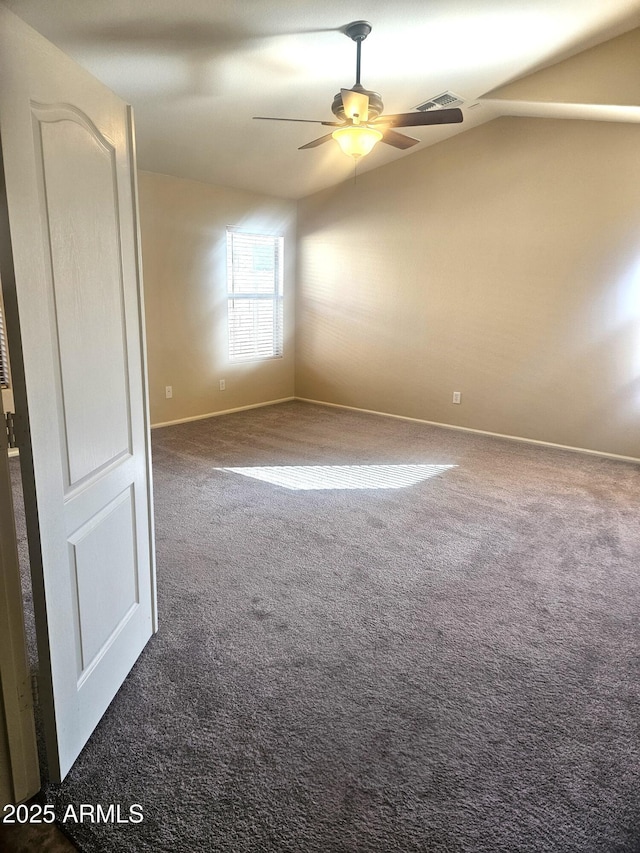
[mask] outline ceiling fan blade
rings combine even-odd
[[[310,142],[302,146],[300,146],[298,150],[303,150],[313,148],[318,146],[332,139],[332,133],[329,133]]]
[[[437,109],[425,112],[417,112],[382,116],[374,121],[372,125],[386,125],[392,127],[410,127],[454,123],[458,123],[463,121],[462,111],[456,107],[452,109]]]
[[[406,135],[398,133],[390,129],[380,131],[384,134],[381,141],[394,147],[400,149],[407,149],[420,142],[420,140]]]
[[[353,119],[356,115],[361,123],[365,123],[368,119],[369,97],[363,93],[347,89],[341,89],[341,93],[345,116],[349,119]]]
[[[272,117],[254,116],[253,119],[261,120],[280,121],[298,122],[309,123],[314,123],[327,126],[337,127],[342,126],[343,122],[337,122],[317,120],[310,120],[290,118]]]

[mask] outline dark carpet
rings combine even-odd
[[[70,803],[143,805],[142,824],[75,824],[64,827],[87,853],[172,851],[339,853],[629,853],[640,850],[640,469],[635,465],[306,404],[289,403],[163,429],[153,432],[160,632],[153,638],[65,782],[45,792],[61,817]],[[306,472],[316,488],[288,488],[255,478],[275,475],[303,484]],[[314,466],[312,470],[226,471],[239,467]]]

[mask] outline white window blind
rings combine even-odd
[[[10,384],[9,370],[4,323],[4,318],[1,304],[0,307],[0,388],[8,388]]]
[[[283,238],[279,236],[247,233],[228,227],[227,232],[227,274],[229,357],[231,361],[241,361],[282,357],[283,351]]]

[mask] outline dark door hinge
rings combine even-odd
[[[16,448],[17,444],[15,426],[15,412],[5,412],[5,418],[8,444],[9,448]]]

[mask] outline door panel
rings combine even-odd
[[[33,579],[43,711],[50,777],[55,781],[64,777],[156,627],[150,454],[131,110],[112,93],[0,5],[0,127],[14,268],[8,278],[16,283],[5,296],[16,404],[23,428],[19,437]]]
[[[74,571],[73,580],[75,604],[74,611],[76,632],[78,676],[79,685],[84,681],[110,645],[124,628],[139,604],[139,584],[136,559],[134,500],[130,487],[84,524],[69,540],[72,549],[71,561]],[[112,549],[110,556],[112,572],[108,575],[101,570],[104,549]]]
[[[50,248],[50,274],[54,301],[59,380],[65,431],[66,471],[69,486],[76,485],[105,465],[131,450],[123,294],[122,259],[119,242],[116,151],[83,114],[69,108],[32,108],[35,152],[45,240]],[[87,407],[86,396],[88,386],[102,390]]]

